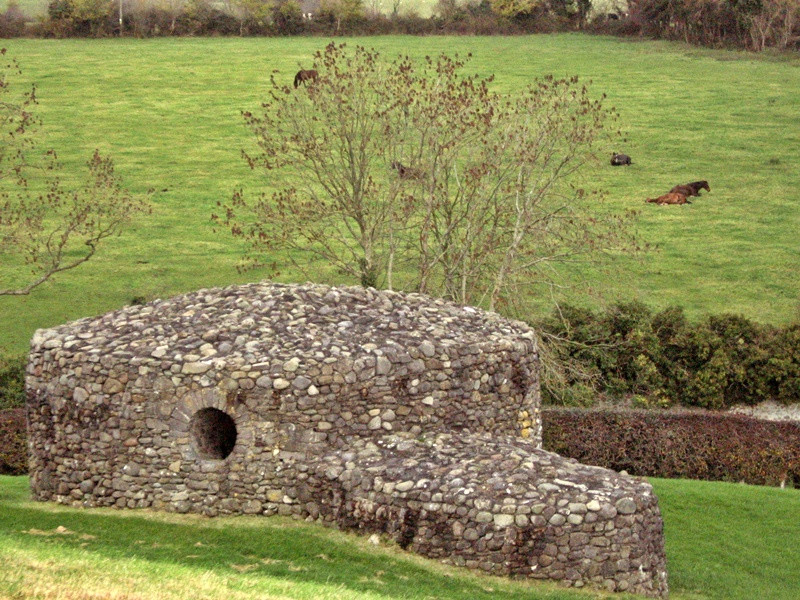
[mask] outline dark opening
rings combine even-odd
[[[205,408],[196,412],[193,416],[190,423],[190,430],[198,455],[205,459],[224,459],[230,454],[236,444],[237,432],[234,421],[228,414],[215,408]]]

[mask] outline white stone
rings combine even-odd
[[[191,374],[200,374],[204,373],[209,370],[212,366],[208,363],[200,362],[188,362],[183,364],[181,371],[182,373]]]
[[[273,381],[273,387],[277,390],[282,390],[287,388],[290,386],[290,382],[285,379],[281,378],[278,378]]]
[[[495,514],[493,518],[495,526],[500,527],[507,527],[513,524],[515,520],[514,515],[500,514]]]

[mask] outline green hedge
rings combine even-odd
[[[763,421],[743,416],[714,413],[703,411],[678,413],[662,411],[634,410],[620,411],[549,408],[543,410],[543,444],[545,449],[579,461],[642,476],[740,482],[757,485],[800,487],[800,423]]]
[[[23,354],[17,355],[4,355],[0,352],[0,410],[23,406],[25,399],[24,385],[27,356]]]
[[[599,394],[614,397],[629,396],[643,406],[666,406],[677,404],[715,409],[726,408],[736,404],[755,404],[770,399],[786,404],[800,402],[800,324],[779,327],[760,324],[733,314],[712,315],[697,323],[690,323],[680,308],[671,308],[655,313],[640,302],[618,303],[602,313],[564,305],[555,315],[534,324],[547,337],[564,340],[551,346],[557,363],[570,365],[564,386],[545,390],[545,403],[589,406]]]

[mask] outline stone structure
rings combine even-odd
[[[146,507],[211,515],[239,513],[295,515],[350,529],[382,533],[419,554],[493,573],[559,580],[574,586],[589,584],[661,597],[667,593],[661,517],[649,483],[541,451],[536,340],[528,326],[491,314],[418,295],[310,285],[254,284],[192,293],[35,333],[27,380],[31,484],[34,498],[84,506]]]

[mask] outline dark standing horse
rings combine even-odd
[[[316,80],[318,77],[318,72],[315,70],[308,70],[301,69],[297,73],[294,79],[294,87],[297,88],[301,83],[305,84],[306,82]]]

